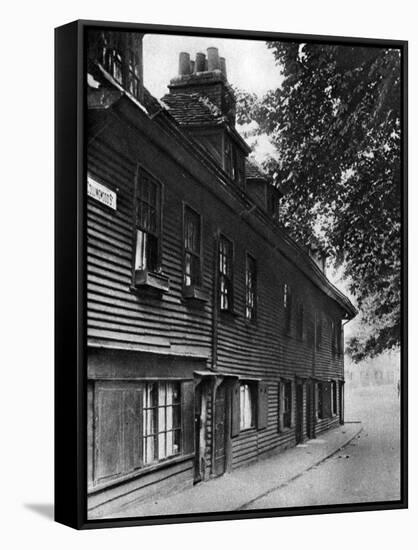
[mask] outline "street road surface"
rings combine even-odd
[[[304,473],[301,477],[257,500],[249,505],[247,509],[258,509],[288,507],[399,500],[400,496],[400,403],[395,386],[388,385],[363,388],[346,388],[346,422],[361,420],[363,431],[349,445],[319,465]]]

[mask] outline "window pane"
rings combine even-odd
[[[180,405],[178,404],[179,405],[174,405],[172,409],[173,413],[173,427],[175,428],[179,428],[180,426]]]
[[[161,432],[158,436],[158,459],[160,460],[164,458],[166,458],[167,454],[166,453],[165,443],[166,439],[166,434]]]
[[[166,384],[164,383],[159,383],[158,386],[158,406],[164,406],[166,403]]]
[[[184,277],[186,286],[190,286],[192,284],[191,269],[191,254],[186,252],[185,257],[185,272]]]
[[[255,262],[251,256],[247,256],[246,269],[246,318],[249,320],[255,320],[255,304],[256,282],[256,266]]]
[[[147,247],[147,234],[140,230],[137,230],[136,250],[135,257],[135,270],[141,270],[146,269],[147,265],[146,249]]]
[[[242,384],[240,388],[240,429],[247,429],[253,426],[253,411],[251,390],[249,384]]]
[[[145,437],[144,448],[144,463],[147,464],[152,463],[154,460],[155,447],[154,444],[154,437],[147,437],[146,439]]]
[[[144,402],[143,421],[144,443],[143,459],[145,464],[149,464],[156,460],[161,460],[174,455],[180,452],[181,428],[181,421],[180,386],[178,383],[166,382],[149,383],[144,386]]]
[[[173,383],[167,383],[166,386],[166,404],[168,405],[172,405],[173,403],[174,385]]]
[[[241,385],[240,390],[240,428],[244,430],[245,424],[244,426],[245,406],[245,390],[243,385]]]
[[[166,437],[166,455],[167,457],[172,455],[176,453],[174,453],[173,442],[173,433],[172,431],[168,431]]]
[[[173,432],[173,446],[172,451],[173,449],[173,455],[176,454],[178,454],[180,451],[180,441],[181,433],[180,429],[178,429]]]
[[[166,430],[172,430],[173,426],[173,409],[170,405],[166,410]]]

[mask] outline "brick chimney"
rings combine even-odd
[[[226,66],[226,62],[225,58],[219,56],[218,48],[214,47],[208,47],[206,53],[197,52],[194,60],[190,60],[190,54],[182,51],[179,55],[179,67],[178,76],[172,78],[168,87],[171,94],[181,93],[184,94],[199,94],[199,96],[208,98],[213,105],[215,105],[226,118],[231,126],[235,126],[235,109],[236,101],[234,92],[227,79]]]

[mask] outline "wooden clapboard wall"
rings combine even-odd
[[[315,285],[297,266],[297,262],[282,252],[280,238],[276,237],[276,245],[268,241],[251,214],[245,214],[251,199],[240,199],[238,192],[231,192],[217,174],[202,163],[186,140],[183,144],[178,133],[164,127],[164,120],[151,120],[142,113],[132,114],[128,107],[124,106],[118,116],[110,116],[102,121],[103,129],[90,142],[88,148],[88,171],[91,176],[117,193],[117,211],[111,210],[88,197],[87,206],[88,345],[92,346],[125,349],[181,356],[205,357],[208,367],[212,366],[212,348],[213,283],[217,236],[220,232],[234,243],[234,309],[232,314],[220,312],[218,324],[216,367],[221,371],[268,382],[268,423],[266,428],[249,430],[232,439],[233,465],[238,466],[281,446],[285,447],[294,443],[294,427],[284,431],[279,429],[279,383],[282,378],[309,377],[343,379],[343,356],[332,355],[330,320],[342,319],[343,309]],[[163,185],[162,266],[170,281],[170,291],[158,297],[131,291],[133,251],[133,217],[134,185],[139,164]],[[186,203],[203,217],[203,286],[209,295],[209,301],[198,307],[191,306],[182,297],[182,213]],[[248,252],[257,262],[257,319],[254,324],[245,321],[245,259]],[[289,334],[285,329],[282,289],[285,283],[291,286],[294,307]],[[318,350],[308,337],[308,332],[318,314],[322,320],[322,345]],[[296,336],[296,300],[303,301],[305,317],[303,339]],[[206,460],[210,470],[211,451],[208,446]],[[208,436],[211,429],[209,407]],[[306,391],[304,391],[304,412],[306,408]],[[324,421],[319,428],[329,426]]]

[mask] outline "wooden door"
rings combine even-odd
[[[195,458],[194,479],[194,483],[197,483],[202,480],[202,469],[200,447],[200,438],[202,417],[202,394],[201,383],[196,387],[195,394],[195,409],[194,413],[195,431]]]
[[[214,442],[215,446],[214,459],[214,473],[218,476],[222,475],[225,471],[226,456],[225,441],[226,432],[225,428],[226,412],[226,397],[225,384],[221,384],[216,390],[215,403],[215,425]]]
[[[303,439],[303,384],[296,384],[296,424],[295,428],[296,444],[301,443]]]

